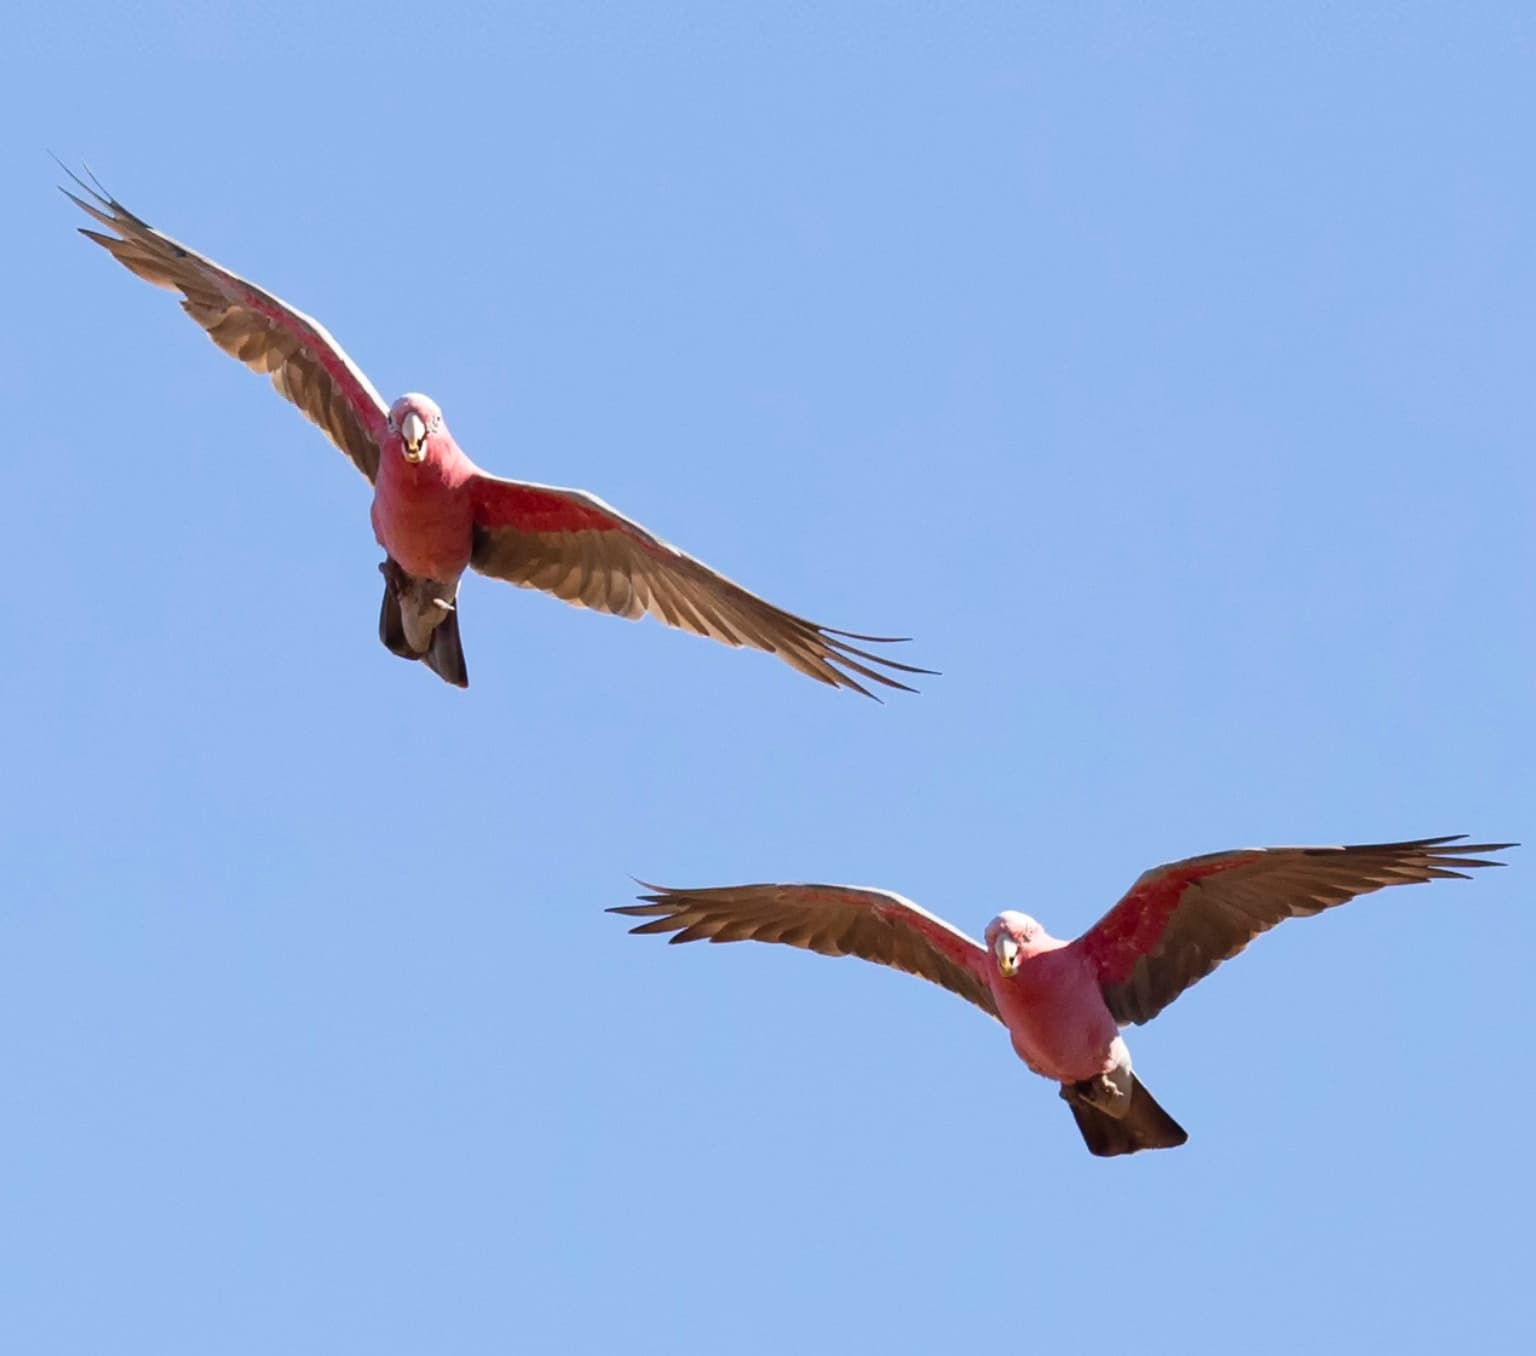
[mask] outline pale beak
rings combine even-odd
[[[406,414],[401,425],[405,459],[412,464],[420,463],[425,455],[426,424],[416,412],[412,411]]]
[[[1020,949],[1018,944],[1011,936],[1003,935],[998,937],[994,947],[998,968],[1003,977],[1012,978],[1017,973],[1020,959]]]

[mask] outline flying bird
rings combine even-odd
[[[468,686],[458,622],[458,586],[466,568],[585,607],[631,619],[648,614],[673,627],[774,655],[819,682],[873,696],[863,679],[890,689],[914,690],[892,675],[930,672],[873,653],[850,642],[880,645],[900,640],[835,630],[779,609],[657,537],[601,500],[583,491],[503,479],[479,470],[453,439],[436,402],[413,392],[387,406],[369,380],[320,323],[146,224],[97,184],[87,184],[65,168],[88,199],[61,190],[111,234],[80,228],[133,273],[158,286],[182,293],[182,307],[225,352],[271,378],[274,388],[324,431],[373,484],[372,525],[386,554],[379,637],[391,652],[425,664],[451,685]]]
[[[1465,875],[1466,869],[1504,865],[1478,857],[1515,844],[1465,844],[1458,835],[1372,845],[1246,849],[1194,857],[1147,870],[1107,914],[1075,941],[1055,939],[1033,918],[1009,909],[987,925],[984,945],[899,895],[870,888],[814,884],[757,884],[701,890],[645,886],[644,902],[607,911],[651,920],[631,928],[635,934],[671,933],[670,942],[775,941],[833,956],[853,955],[925,978],[968,1000],[1007,1027],[1016,1053],[1032,1071],[1057,1082],[1091,1154],[1104,1157],[1183,1145],[1188,1137],[1136,1076],[1120,1027],[1146,1022],[1259,934],[1288,918],[1309,916],[1381,888]]]

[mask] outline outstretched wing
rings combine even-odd
[[[815,884],[753,884],[721,888],[675,889],[647,885],[643,904],[615,907],[607,912],[652,920],[630,929],[635,934],[671,933],[672,944],[706,939],[716,943],[751,940],[786,944],[833,956],[851,955],[925,978],[972,1002],[994,1018],[999,1016],[986,979],[986,950],[975,940],[897,894],[868,888]]]
[[[1204,855],[1153,868],[1142,875],[1116,906],[1075,943],[1096,967],[1108,1007],[1120,1023],[1141,1023],[1151,1019],[1183,991],[1241,950],[1256,936],[1287,918],[1309,916],[1380,888],[1446,877],[1465,877],[1466,869],[1502,865],[1475,855],[1503,850],[1514,844],[1464,844],[1460,835],[1372,845],[1254,849]]]
[[[380,445],[386,435],[388,410],[377,391],[322,325],[274,296],[190,250],[142,221],[109,195],[71,175],[78,186],[94,200],[94,204],[65,189],[61,191],[97,221],[118,234],[108,235],[83,227],[80,233],[106,248],[124,267],[155,285],[182,292],[184,309],[225,352],[257,371],[270,374],[275,389],[317,424],[372,482],[376,475]]]
[[[632,619],[648,614],[669,625],[734,646],[746,646],[770,653],[818,681],[872,695],[859,678],[904,691],[914,690],[881,669],[911,674],[930,672],[858,649],[848,641],[882,644],[895,640],[833,630],[779,609],[655,536],[599,499],[581,491],[510,481],[482,474],[475,479],[476,523],[472,566],[481,573],[524,587],[545,591],[576,605]]]

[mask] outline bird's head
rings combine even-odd
[[[1034,919],[1022,913],[1010,910],[1000,914],[988,925],[985,936],[987,944],[1000,974],[1005,978],[1011,978],[1017,973],[1021,960],[1026,959],[1039,948],[1039,944],[1045,937],[1044,931]]]
[[[394,402],[389,413],[389,429],[401,439],[401,451],[407,463],[418,464],[426,460],[431,440],[445,431],[441,410],[429,397],[415,393],[407,393]]]

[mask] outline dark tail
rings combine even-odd
[[[423,660],[433,672],[450,684],[463,688],[468,686],[467,668],[460,639],[458,611],[457,606],[433,629],[431,644]]]
[[[412,649],[405,635],[397,586],[387,566],[381,568],[385,575],[385,585],[379,621],[379,633],[382,643],[393,653],[403,658],[424,661],[429,668],[448,683],[463,688],[468,686],[467,669],[460,639],[457,606],[433,630],[430,646],[424,654]]]
[[[1063,1085],[1061,1095],[1067,1101],[1089,1151],[1096,1156],[1109,1157],[1152,1149],[1178,1147],[1187,1141],[1187,1133],[1156,1101],[1132,1073],[1132,1095],[1125,1115],[1117,1119],[1095,1106],[1069,1085]]]

